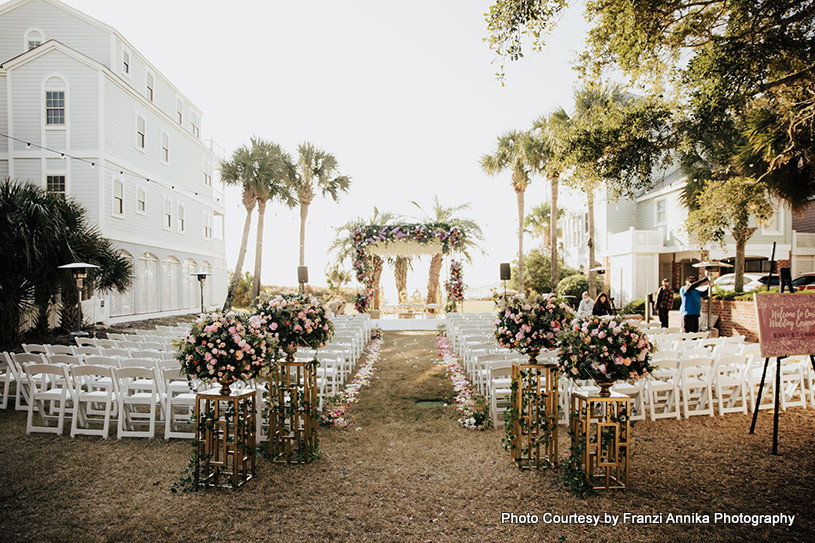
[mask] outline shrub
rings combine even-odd
[[[644,316],[645,314],[646,301],[642,299],[637,299],[639,300],[634,300],[622,308],[620,312],[622,315],[639,314]]]
[[[540,294],[554,291],[551,281],[551,258],[549,254],[543,251],[537,249],[533,249],[524,255],[524,280],[525,288]],[[566,265],[560,260],[559,269],[559,276],[563,278],[579,273],[577,270]],[[517,289],[518,284],[517,277],[517,260],[512,265],[512,278],[510,282],[512,288]]]

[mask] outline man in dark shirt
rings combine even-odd
[[[655,305],[662,328],[669,328],[669,312],[673,305],[673,301],[674,297],[672,287],[671,289],[669,279],[665,278],[662,283],[662,286],[658,292],[656,299]]]

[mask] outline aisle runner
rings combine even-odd
[[[457,358],[452,351],[447,337],[440,335],[437,340],[439,355],[457,394],[454,401],[460,416],[458,421],[461,426],[472,430],[480,430],[486,428],[491,421],[485,399],[479,394],[475,392]]]
[[[365,361],[355,375],[353,379],[341,393],[325,400],[320,421],[325,426],[335,426],[342,427],[348,424],[346,413],[351,404],[356,402],[360,389],[369,384],[375,370],[375,365],[380,359],[383,341],[380,336],[372,340],[366,350]]]

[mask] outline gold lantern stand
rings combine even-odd
[[[195,481],[199,487],[242,486],[255,475],[256,410],[255,406],[256,391],[250,390],[232,395],[222,395],[218,388],[196,394],[195,416],[197,423],[196,441],[197,451],[195,462]]]
[[[572,462],[585,473],[588,484],[594,489],[624,489],[628,486],[630,440],[629,442],[631,400],[629,396],[612,391],[608,397],[601,396],[597,393],[575,392],[571,398],[571,411]]]
[[[287,354],[287,359],[274,363],[269,375],[269,436],[272,460],[277,462],[296,463],[306,463],[318,457],[318,440],[317,436],[318,418],[317,410],[318,400],[316,377],[317,361],[295,361],[293,352]]]
[[[551,363],[537,364],[534,354],[530,359],[530,363],[512,363],[512,391],[510,400],[511,418],[510,425],[509,448],[516,466],[523,469],[556,467],[558,457],[558,387],[559,371],[557,365]]]

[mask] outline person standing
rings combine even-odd
[[[596,316],[603,316],[612,314],[611,306],[608,297],[605,293],[600,293],[597,297],[594,303],[592,310],[592,314]]]
[[[698,281],[695,276],[689,276],[686,280],[686,285],[680,289],[680,294],[682,301],[681,311],[683,315],[684,329],[685,332],[699,332],[699,319],[701,311],[701,293],[696,289],[708,280],[706,277]]]
[[[662,280],[662,285],[657,294],[655,305],[661,325],[661,328],[669,328],[669,312],[673,305],[674,294],[668,278]]]
[[[594,304],[593,300],[589,296],[588,292],[584,291],[582,294],[582,299],[579,305],[577,312],[577,316],[584,316],[592,314],[592,311]]]

